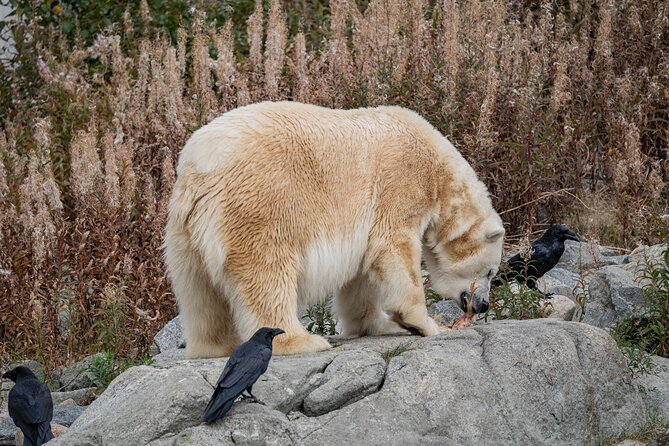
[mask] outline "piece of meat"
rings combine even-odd
[[[470,286],[470,299],[468,300],[466,313],[456,319],[452,325],[449,328],[453,330],[457,330],[466,328],[472,325],[474,320],[475,315],[473,311],[472,305],[474,293],[476,289],[476,285],[473,281]]]
[[[454,322],[449,328],[452,330],[458,330],[466,328],[472,325],[473,323],[474,314],[468,312],[457,318]]]

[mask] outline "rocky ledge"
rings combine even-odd
[[[348,338],[333,337],[334,350],[317,354],[273,358],[265,375],[254,385],[254,394],[267,405],[238,401],[226,417],[211,425],[200,424],[201,415],[227,359],[184,360],[184,349],[171,350],[156,357],[154,366],[133,367],[117,378],[53,445],[264,445],[469,445],[546,444],[557,445],[596,444],[637,432],[649,424],[648,411],[615,342],[602,330],[582,323],[544,320],[496,322],[428,338],[412,336]]]

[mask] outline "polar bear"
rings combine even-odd
[[[325,339],[304,330],[297,311],[332,294],[345,335],[377,335],[411,331],[427,336],[438,334],[442,328],[428,315],[421,277],[421,257],[425,262],[437,293],[479,313],[487,309],[489,284],[500,265],[504,232],[502,221],[491,205],[487,189],[455,147],[416,112],[396,106],[342,110],[288,101],[256,103],[229,111],[193,133],[179,155],[176,181],[171,198],[164,244],[165,261],[183,321],[189,358],[225,357],[262,326],[281,327],[286,333],[275,340],[274,354],[283,355],[320,351],[331,347]]]

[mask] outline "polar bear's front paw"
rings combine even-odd
[[[287,334],[276,337],[273,344],[273,355],[288,355],[317,352],[331,349],[332,347],[327,340],[320,336],[311,334],[296,334],[290,335]]]

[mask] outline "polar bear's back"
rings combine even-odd
[[[231,110],[194,132],[181,152],[177,173],[187,164],[192,164],[196,172],[202,173],[215,171],[225,167],[237,160],[260,156],[271,146],[281,145],[284,156],[294,152],[314,157],[320,163],[358,163],[373,155],[373,151],[382,148],[386,153],[390,147],[386,142],[408,132],[415,133],[418,129],[421,136],[431,139],[439,137],[428,123],[412,111],[397,107],[364,108],[349,110],[332,109],[309,104],[283,101],[257,103]]]

